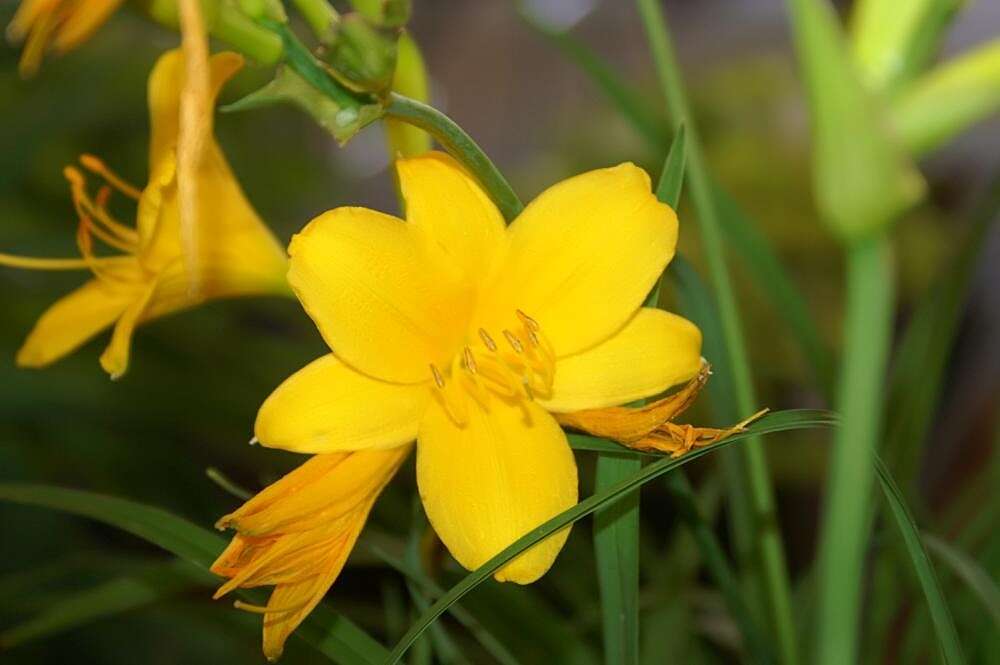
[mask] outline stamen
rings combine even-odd
[[[527,335],[531,344],[536,348],[541,346],[541,342],[535,330],[528,328],[527,331]]]
[[[517,308],[516,314],[529,330],[537,333],[541,328],[540,324],[536,320],[529,316],[521,310]]]
[[[91,266],[90,262],[82,258],[45,258],[25,257],[0,253],[0,265],[16,268],[40,270],[88,270]],[[116,257],[108,257],[104,259],[94,259],[100,261],[111,260]]]
[[[524,352],[524,348],[522,343],[518,337],[508,330],[505,329],[502,331],[504,336],[516,353],[520,354]]]
[[[443,376],[436,366],[431,362],[430,367],[433,378],[438,388],[443,390],[445,387],[445,380]]]
[[[478,332],[486,347],[492,352],[496,352],[498,349],[497,345],[490,335],[481,327]]]
[[[465,364],[465,368],[470,372],[474,374],[478,371],[477,365],[472,351],[469,347],[466,346],[463,351],[463,353]]]
[[[76,211],[80,218],[87,218],[88,222],[96,221],[100,223],[121,242],[127,246],[116,245],[112,242],[107,243],[126,252],[133,253],[138,243],[138,235],[136,231],[114,220],[104,206],[104,202],[96,202],[91,200],[86,190],[86,182],[82,173],[72,166],[66,166],[63,171],[64,175],[71,185],[71,194]],[[103,240],[108,241],[95,232]],[[98,199],[102,198],[99,192]]]
[[[276,608],[270,608],[263,606],[247,603],[237,599],[234,603],[234,607],[238,609],[254,613],[265,614],[277,614],[294,612],[306,606],[309,603],[301,603],[291,606]]]
[[[80,163],[90,171],[102,177],[112,186],[131,198],[138,200],[141,195],[141,191],[121,178],[109,168],[98,158],[89,154],[84,154],[80,156]]]
[[[103,185],[98,191],[95,201],[96,207],[106,209],[108,201],[109,201],[113,191],[111,187],[107,185]]]

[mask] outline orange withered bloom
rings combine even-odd
[[[23,0],[7,29],[8,38],[15,43],[25,42],[18,69],[25,78],[36,73],[47,50],[62,54],[74,49],[91,37],[96,30],[123,4],[123,0]]]

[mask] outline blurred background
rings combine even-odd
[[[210,467],[255,492],[300,462],[295,455],[246,446],[258,405],[279,382],[326,349],[315,328],[295,301],[271,299],[218,302],[141,327],[134,339],[130,373],[111,383],[97,363],[106,335],[46,370],[18,370],[13,357],[33,323],[49,304],[82,281],[81,273],[43,273],[0,268],[0,480],[57,484],[125,497],[165,508],[206,527],[240,502],[205,475]],[[778,0],[674,2],[666,2],[711,168],[778,251],[834,350],[841,321],[842,268],[840,248],[817,221],[810,194],[808,116],[793,57],[784,4]],[[658,174],[664,153],[629,125],[593,83],[509,3],[415,0],[411,31],[424,50],[432,81],[432,101],[465,128],[491,156],[525,201],[567,175],[628,160]],[[144,82],[159,53],[178,44],[178,36],[130,11],[121,11],[85,46],[66,57],[49,59],[34,80],[17,77],[17,48],[0,48],[0,251],[37,256],[75,256],[75,215],[61,169],[84,152],[94,153],[134,183],[145,183],[148,133]],[[168,597],[36,640],[16,629],[55,601],[84,593],[132,571],[140,576],[169,560],[163,553],[128,535],[81,519],[0,503],[0,663],[259,663],[259,617],[235,611],[228,601],[211,602],[208,588],[181,582]],[[998,574],[996,425],[1000,382],[1000,236],[993,223],[978,254],[937,403],[926,434],[891,453],[908,469],[905,488],[919,517],[939,534],[965,539],[967,549]],[[295,109],[273,108],[218,116],[218,138],[251,201],[284,243],[313,215],[346,204],[397,211],[381,129],[371,126],[342,149]],[[976,224],[996,213],[1000,117],[980,124],[921,164],[931,195],[895,232],[900,286],[899,335],[956,258]],[[648,662],[731,663],[735,629],[700,569],[697,552],[678,523],[666,491],[653,482],[643,494],[643,634]],[[526,663],[592,662],[601,640],[589,520],[580,523],[552,571],[531,589],[487,583],[464,604]],[[372,544],[398,554],[406,547],[415,492],[411,461],[378,502],[368,529],[327,601],[384,641],[398,636],[410,612],[404,580],[372,554]],[[600,54],[647,98],[657,130],[667,131],[644,36],[632,4],[597,0],[541,0],[525,4],[536,22],[571,34]],[[761,404],[771,408],[828,407],[783,322],[735,254],[732,259]],[[828,433],[774,435],[766,439],[793,581],[808,585],[825,467]],[[878,569],[900,579],[885,631],[865,630],[871,662],[935,662],[928,621],[908,571]],[[981,1],[966,9],[950,32],[944,53],[959,53],[1000,33],[1000,3]],[[694,465],[692,474],[725,539],[725,507],[712,455]],[[961,633],[983,620],[953,577],[943,575]],[[270,69],[250,66],[222,94],[233,101],[269,80]],[[697,229],[682,201],[680,252],[700,267]],[[321,662],[315,654],[291,639],[283,663]],[[445,587],[460,571],[440,556],[435,573]],[[592,458],[580,453],[582,494],[592,487]],[[873,549],[898,547],[894,540],[876,526]],[[443,624],[463,646],[468,635],[449,619]],[[0,24],[8,24],[17,2],[0,5]],[[477,662],[493,662],[471,642],[466,652]],[[713,415],[700,407],[690,419],[705,424]]]

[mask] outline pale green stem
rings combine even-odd
[[[688,131],[687,173],[692,199],[697,211],[703,246],[720,313],[727,358],[718,360],[719,364],[732,375],[738,411],[744,414],[754,413],[757,407],[740,317],[726,261],[717,210],[696,129],[687,105],[682,79],[662,10],[657,0],[636,0],[646,32],[669,112],[675,124],[683,123]],[[756,554],[759,560],[764,592],[781,662],[790,665],[798,662],[795,629],[792,615],[788,577],[782,542],[776,521],[773,493],[764,449],[760,437],[754,437],[739,449],[748,497],[733,496],[730,500],[749,502],[752,512]]]
[[[843,425],[837,430],[832,451],[819,553],[819,591],[817,663],[821,665],[839,665],[856,661],[864,547],[871,523],[869,506],[872,500],[873,471],[872,458],[880,432],[886,366],[890,348],[894,288],[889,239],[884,233],[852,245],[847,252],[847,297],[838,403]]]

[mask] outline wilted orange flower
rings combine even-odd
[[[124,0],[23,0],[7,29],[8,38],[14,42],[25,42],[19,66],[22,76],[30,76],[37,72],[46,50],[62,54],[74,49],[85,41],[122,5]]]

